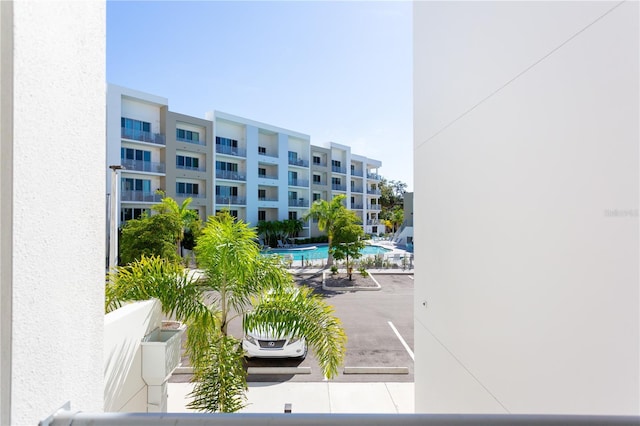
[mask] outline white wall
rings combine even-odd
[[[142,377],[141,350],[141,342],[143,338],[161,325],[162,315],[160,302],[156,300],[149,300],[129,304],[104,316],[104,411],[113,412],[147,412],[147,386]]]
[[[102,411],[103,393],[102,351],[105,225],[105,2],[43,2],[21,1],[2,6],[2,74],[2,129],[14,134],[2,133],[2,249],[2,326],[3,394],[0,417],[2,424],[36,424],[69,400],[75,410]],[[5,45],[7,33],[13,35],[13,44]],[[4,316],[10,310],[11,322]],[[13,79],[4,80],[12,71]]]
[[[638,163],[638,51],[638,2],[585,3],[521,2],[469,3],[415,2],[414,11],[415,257],[416,412],[467,412],[640,414]]]

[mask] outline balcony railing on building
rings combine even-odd
[[[363,187],[353,186],[351,186],[351,192],[359,193],[363,193]]]
[[[288,160],[288,164],[291,165],[299,166],[303,167],[307,167],[309,166],[309,162],[306,160],[301,159],[297,159],[289,158]]]
[[[378,174],[374,173],[367,173],[367,178],[369,179],[380,180],[381,178],[382,177]]]
[[[279,179],[278,175],[268,174],[260,174],[259,173],[258,178],[265,179],[277,180]]]
[[[367,189],[367,194],[372,195],[381,195],[381,191],[376,189]]]
[[[325,186],[327,185],[327,181],[325,180],[322,180],[318,181],[313,181],[312,184],[315,185]]]
[[[246,149],[242,148],[235,147],[231,147],[226,145],[221,145],[217,144],[216,147],[216,153],[231,155],[235,156],[246,157]]]
[[[178,169],[181,169],[193,171],[202,172],[206,172],[206,167],[204,166],[198,166],[198,167],[183,165],[176,165],[177,170]]]
[[[244,181],[246,180],[246,176],[243,174],[238,172],[221,170],[216,170],[216,178],[221,179]]]
[[[351,209],[363,209],[363,204],[358,204],[352,203],[351,205]]]
[[[359,177],[363,177],[363,171],[361,170],[351,170],[351,175],[354,176]]]
[[[314,161],[312,164],[313,166],[322,167],[327,167],[328,163],[326,161],[322,161],[318,162]]]
[[[221,205],[245,205],[246,203],[246,199],[245,197],[233,196],[216,196],[216,204]]]
[[[146,131],[127,128],[121,127],[121,137],[127,139],[132,140],[152,143],[161,145],[165,145],[165,134],[154,133]]]
[[[205,198],[206,196],[205,194],[201,193],[188,193],[184,192],[186,193],[176,193],[176,196],[179,197],[188,198],[186,197],[197,198]]]
[[[258,201],[263,202],[277,202],[278,200],[278,198],[276,197],[258,197]]]
[[[342,191],[346,191],[346,185],[338,184],[332,184],[332,190]]]
[[[374,220],[368,220],[366,221],[366,225],[380,225],[381,223],[381,221],[376,219]]]
[[[288,181],[288,185],[291,186],[308,187],[309,185],[309,180],[301,179],[289,179]]]
[[[205,146],[206,145],[206,141],[204,140],[196,140],[190,139],[183,137],[178,137],[177,135],[176,140],[176,141],[180,142],[184,142],[194,144]]]
[[[137,171],[157,173],[165,173],[165,164],[163,163],[146,161],[136,160],[129,160],[121,159],[121,163],[127,171]]]
[[[345,174],[346,174],[346,169],[345,167],[341,167],[333,165],[332,166],[332,172],[340,173]]]
[[[121,193],[121,201],[140,202],[151,202],[156,203],[161,202],[163,196],[154,192],[150,192],[131,190],[122,190]]]
[[[298,199],[289,199],[288,202],[289,207],[309,207],[309,201],[302,198]]]
[[[373,205],[368,205],[368,207],[366,207],[370,210],[381,210],[381,205],[377,204],[371,204]]]
[[[273,158],[278,158],[278,157],[277,153],[275,153],[269,150],[264,150],[266,151],[259,151],[258,154],[259,156]]]

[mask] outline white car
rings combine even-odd
[[[250,331],[245,334],[242,345],[248,358],[297,358],[304,359],[307,354],[307,346],[304,338],[298,338],[289,336],[285,337],[277,337],[269,333],[260,333],[256,331]]]

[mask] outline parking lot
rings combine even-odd
[[[348,339],[344,367],[383,367],[384,371],[391,367],[402,367],[407,369],[409,373],[395,374],[344,374],[342,367],[338,377],[333,381],[344,382],[413,382],[413,359],[409,351],[413,352],[413,275],[387,275],[381,274],[374,276],[382,288],[378,291],[350,291],[346,292],[326,291],[321,289],[321,275],[300,275],[295,278],[299,285],[308,285],[324,296],[326,301],[334,307],[336,315],[341,319]],[[251,374],[248,379],[252,382],[298,381],[303,382],[323,381],[323,377],[311,349],[305,361],[277,359],[253,359],[249,361],[249,367],[309,367],[312,374],[283,375],[259,374]],[[234,329],[234,335],[240,331]]]

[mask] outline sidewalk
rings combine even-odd
[[[381,383],[288,382],[268,383],[252,382],[248,383],[249,389],[247,393],[248,405],[239,413],[283,413],[285,404],[291,404],[292,413],[400,413],[409,414],[414,413],[414,383]],[[176,413],[193,411],[186,408],[187,396],[191,391],[193,385],[189,383],[168,383],[168,412]]]

